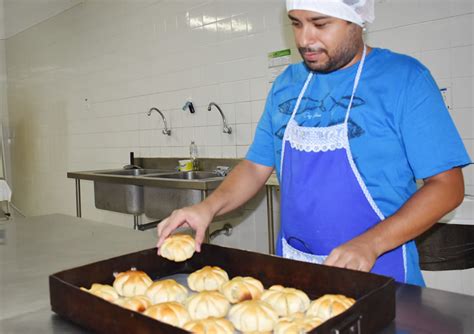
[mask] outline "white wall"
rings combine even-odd
[[[4,31],[6,38],[10,37],[56,15],[80,3],[83,0],[1,0],[0,5],[3,9],[5,22]]]
[[[133,150],[137,156],[187,156],[189,142],[195,139],[202,157],[243,157],[251,141],[256,124],[262,112],[267,91],[267,52],[294,46],[282,0],[201,0],[161,1],[155,0],[123,1],[89,0],[7,39],[8,95],[13,140],[14,203],[29,216],[54,212],[74,214],[74,182],[66,178],[66,171],[121,167],[128,162],[128,153]],[[430,67],[438,83],[451,88],[452,114],[470,152],[474,158],[473,92],[473,4],[472,0],[433,1],[377,0],[377,20],[368,30],[369,45],[385,47],[417,57]],[[242,248],[265,249],[256,239],[265,234],[265,211],[261,197],[247,224],[240,224],[233,242]],[[131,226],[131,217],[94,209],[92,182],[82,182],[83,214],[85,218]],[[170,122],[173,132],[171,137],[164,137],[160,131],[162,124],[155,113],[149,119],[144,113],[152,106],[160,108]],[[234,131],[230,136],[222,133],[221,122],[217,111],[207,112],[206,106],[211,101],[219,102]],[[181,106],[191,97],[198,111],[193,115],[182,111]],[[465,172],[469,191],[474,189],[474,168],[468,167]]]

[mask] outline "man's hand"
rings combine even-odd
[[[196,245],[196,251],[200,252],[202,243],[207,229],[214,216],[210,208],[203,202],[202,202],[193,206],[187,207],[173,211],[171,215],[163,220],[158,226],[157,230],[159,239],[157,244],[158,250],[158,254],[160,254],[160,248],[165,239],[176,229],[179,227],[184,226],[190,227],[196,231],[195,239]]]
[[[324,263],[326,265],[368,272],[372,269],[379,255],[377,253],[374,246],[370,243],[356,238],[332,250],[328,257],[326,259]]]
[[[462,202],[464,195],[464,183],[461,168],[452,169],[430,177],[424,180],[424,184],[396,213],[377,224],[361,235],[334,249],[326,259],[325,264],[333,266],[364,271],[370,271],[379,256],[415,238],[428,229],[443,216],[455,208]]]

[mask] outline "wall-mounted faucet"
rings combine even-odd
[[[225,116],[222,111],[220,107],[214,102],[210,102],[208,107],[208,111],[211,111],[212,106],[215,106],[218,110],[222,118],[223,122],[223,133],[231,134],[232,132],[232,128],[229,126],[228,125]]]
[[[186,101],[185,105],[182,108],[183,112],[184,111],[189,108],[190,113],[195,113],[195,110],[192,102],[190,101]]]
[[[153,111],[156,111],[162,117],[164,125],[164,129],[162,131],[163,134],[166,135],[170,136],[171,134],[171,129],[168,129],[167,122],[165,117],[162,112],[158,109],[154,107],[152,107],[147,113],[148,116],[150,116]]]

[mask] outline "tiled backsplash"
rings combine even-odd
[[[8,77],[8,109],[12,134],[12,162],[14,203],[28,215],[56,212],[74,214],[74,183],[66,178],[66,171],[114,168],[128,163],[128,153],[133,150],[136,156],[186,156],[191,139],[197,143],[201,157],[243,157],[251,141],[269,89],[267,74],[267,52],[295,47],[282,0],[198,0],[164,1],[150,0],[124,1],[87,1],[6,40]],[[367,39],[370,45],[384,47],[415,56],[429,66],[440,86],[449,87],[452,101],[452,114],[471,154],[474,158],[473,105],[473,0],[434,1],[429,0],[407,1],[376,1],[376,22],[368,28]],[[96,220],[131,226],[131,217],[94,209],[92,183],[82,182],[83,216]],[[248,230],[242,232],[242,237],[264,227],[265,207],[261,199],[249,219]],[[162,122],[156,113],[148,118],[145,113],[151,106],[157,107],[164,113],[172,128],[172,136],[161,135]],[[233,129],[232,135],[222,133],[222,123],[217,110],[206,111],[211,100],[219,104]],[[474,192],[474,168],[468,167],[465,172],[469,191]],[[182,105],[191,98],[196,108],[196,114],[182,111]],[[255,248],[256,244],[242,238],[240,247]]]

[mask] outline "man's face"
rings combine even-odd
[[[289,17],[292,23],[296,44],[303,59],[307,67],[314,71],[322,73],[328,73],[352,65],[355,61],[355,57],[362,48],[363,44],[361,27],[355,24],[336,18],[310,11],[300,10],[293,10],[289,12]]]

